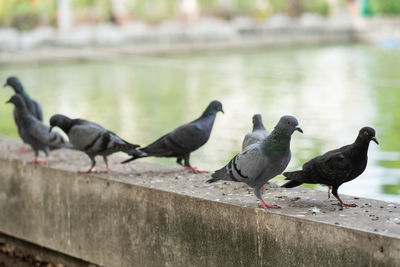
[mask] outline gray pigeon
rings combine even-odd
[[[262,140],[266,139],[269,134],[264,127],[262,120],[262,118],[260,114],[255,114],[252,119],[253,125],[253,130],[252,132],[247,134],[244,139],[242,145],[242,150],[243,150],[248,146]]]
[[[202,172],[191,166],[189,161],[190,153],[196,150],[206,143],[210,136],[216,116],[216,113],[220,111],[223,112],[222,105],[219,101],[212,101],[203,113],[199,118],[187,124],[181,126],[169,133],[161,137],[151,144],[143,148],[137,150],[133,150],[129,153],[133,157],[122,162],[123,164],[136,159],[150,156],[161,157],[176,157],[178,165],[182,165],[182,160],[184,160],[184,168],[194,173],[200,173]]]
[[[37,102],[29,97],[29,96],[25,91],[21,83],[17,77],[12,76],[10,77],[9,77],[4,85],[4,87],[8,86],[12,87],[16,94],[20,95],[23,99],[28,110],[34,117],[40,121],[43,121],[43,117],[41,105]],[[14,115],[14,120],[17,126],[19,136],[23,139],[21,135],[20,128],[20,121],[21,121],[16,111],[16,108],[14,108],[13,117]],[[28,152],[28,151],[24,145],[23,148],[19,151],[22,152]]]
[[[254,192],[256,196],[261,202],[259,206],[265,208],[278,208],[277,206],[266,204],[262,197],[261,189],[269,180],[282,173],[287,166],[291,158],[290,144],[291,136],[295,130],[304,133],[299,126],[296,117],[286,115],[280,118],[279,122],[269,136],[264,141],[255,143],[247,147],[233,158],[226,166],[216,171],[212,175],[212,179],[206,181],[210,183],[220,180],[225,180],[239,182],[243,182],[254,188]]]
[[[107,156],[113,153],[122,151],[125,152],[139,147],[139,145],[132,144],[122,139],[114,133],[95,123],[86,120],[78,119],[71,119],[63,115],[58,114],[50,117],[50,122],[51,128],[58,126],[69,136],[69,140],[76,149],[86,153],[91,160],[91,167],[86,171],[81,171],[81,173],[91,173],[96,163],[95,158],[98,154],[102,156],[106,165],[104,172],[109,172]]]
[[[50,149],[68,148],[72,148],[72,145],[68,142],[65,141],[63,137],[59,134],[55,132],[49,132],[49,127],[44,124],[31,114],[28,110],[23,99],[19,94],[14,94],[7,103],[13,103],[15,107],[16,113],[19,120],[19,124],[20,134],[25,143],[29,144],[35,152],[35,157],[32,163],[37,163],[41,165],[47,164]],[[44,152],[46,157],[42,162],[38,161],[38,155],[40,150]]]

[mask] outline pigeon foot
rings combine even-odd
[[[28,148],[24,145],[20,150],[19,149],[17,153],[25,153],[29,152]]]
[[[183,166],[184,170],[187,170],[192,173],[209,173],[206,171],[201,171],[194,167]]]
[[[357,207],[357,205],[353,203],[349,204],[343,202],[339,196],[335,196],[339,202],[339,205],[343,207]]]
[[[258,207],[265,208],[263,209],[267,208],[274,209],[279,209],[280,207],[275,205],[271,205],[267,204],[262,198],[260,199],[261,203],[259,203]]]
[[[93,168],[92,166],[91,168],[85,171],[86,170],[82,171],[77,172],[79,173],[84,174],[90,173],[94,173]]]
[[[49,164],[48,163],[48,159],[46,158],[42,161],[37,161],[38,164],[42,166],[45,165]]]
[[[264,204],[260,203],[259,205],[258,203],[258,207],[263,208],[278,209],[280,209],[280,207],[275,205]]]

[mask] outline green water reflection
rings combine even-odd
[[[251,118],[254,113],[261,113],[266,127],[271,130],[281,115],[290,114],[297,116],[305,135],[295,133],[292,139],[292,160],[287,170],[297,169],[305,161],[326,151],[353,142],[360,127],[367,125],[376,128],[380,146],[371,143],[368,168],[361,177],[341,187],[339,192],[400,202],[399,188],[400,184],[400,83],[398,76],[400,68],[400,51],[363,46],[331,46],[322,47],[268,49],[239,52],[213,53],[151,57],[126,57],[110,61],[0,65],[0,81],[4,81],[8,75],[18,75],[32,97],[40,101],[43,105],[46,121],[53,113],[63,113],[73,117],[81,117],[96,121],[111,129],[132,142],[145,145],[170,130],[197,117],[211,100],[218,99],[224,104],[225,115],[218,114],[213,132],[209,141],[204,147],[192,154],[192,164],[202,169],[214,170],[227,162],[240,149],[243,136],[251,129]],[[12,106],[0,104],[0,134],[17,137],[17,133],[11,116]],[[10,89],[1,89],[0,101],[5,102],[11,95]],[[173,159],[147,159],[174,165]]]

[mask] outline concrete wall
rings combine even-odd
[[[363,231],[286,215],[282,209],[281,214],[268,212],[256,208],[217,202],[175,193],[118,181],[106,176],[94,175],[80,175],[74,172],[31,165],[15,159],[0,158],[0,232],[103,266],[294,266],[394,266],[400,264],[400,238],[393,236]]]

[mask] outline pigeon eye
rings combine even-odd
[[[369,135],[367,131],[364,131],[364,135],[367,136]]]
[[[287,121],[287,124],[290,125],[292,123],[289,121]]]

